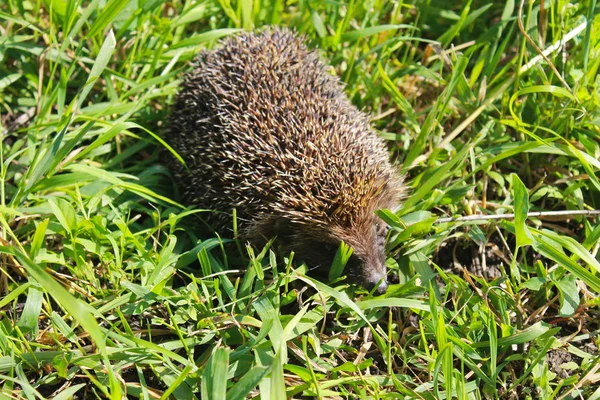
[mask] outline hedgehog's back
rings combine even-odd
[[[318,58],[317,54],[308,50],[302,40],[288,30],[272,28],[258,33],[245,33],[226,40],[219,49],[201,53],[192,72],[187,75],[169,123],[170,131],[168,141],[186,161],[189,171],[172,159],[170,163],[186,201],[201,207],[229,212],[235,207],[241,219],[267,218],[278,213],[301,219],[325,222],[344,209],[350,214],[372,197],[380,194],[392,177],[393,171],[387,160],[388,155],[381,142],[369,128],[367,118],[348,102],[338,80],[327,72],[327,68]]]

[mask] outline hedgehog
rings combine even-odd
[[[344,94],[344,87],[315,52],[305,45],[305,39],[288,29],[271,27],[258,32],[246,32],[223,40],[215,50],[204,50],[195,59],[192,71],[185,76],[168,121],[167,141],[185,162],[186,166],[171,156],[168,163],[184,202],[200,208],[221,211],[208,216],[208,222],[218,231],[230,228],[232,211],[236,210],[239,237],[252,243],[263,244],[274,237],[279,248],[312,267],[330,267],[340,243],[345,241],[353,250],[344,272],[351,281],[379,294],[387,290],[386,256],[384,249],[387,226],[375,213],[378,209],[397,209],[404,190],[402,177],[389,160],[390,155],[383,141],[371,128],[369,118],[355,107]]]

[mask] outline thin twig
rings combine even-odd
[[[482,214],[457,217],[452,217],[440,218],[434,223],[462,222],[469,221],[479,221],[505,219],[514,219],[515,215],[514,213],[504,213],[506,214],[483,215]],[[600,210],[566,210],[562,211],[529,212],[526,217],[547,217],[551,216],[554,217],[558,216],[567,218],[584,215],[585,216],[600,215]]]
[[[572,91],[570,87],[550,60],[527,33],[524,28],[522,20],[523,8],[524,4],[524,0],[521,1],[518,12],[518,16],[517,21],[519,29],[527,41],[533,46],[536,51],[548,64],[562,84],[568,91],[572,93]],[[560,45],[564,44],[563,40],[560,40]]]
[[[527,63],[520,68],[519,73],[522,74],[528,71],[532,67],[538,63],[543,59],[547,60],[547,56],[561,48],[564,44],[568,42],[574,38],[587,28],[587,21],[583,21],[583,22],[569,32],[562,38],[547,48],[542,52],[533,58]]]
[[[453,140],[478,118],[480,114],[484,111],[503,94],[506,89],[514,82],[516,77],[512,76],[503,83],[486,99],[484,103],[473,112],[438,144],[435,149],[443,148]],[[548,55],[558,50],[566,43],[570,41],[586,29],[587,22],[585,21],[569,32],[562,38],[550,46],[545,50],[533,58],[519,69],[519,74],[523,74],[537,64],[543,59],[547,61],[551,67],[555,69],[553,65],[548,58]],[[410,168],[427,159],[434,150],[430,150],[426,154],[416,158],[409,167]]]

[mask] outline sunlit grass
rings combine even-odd
[[[199,2],[49,1],[38,2],[0,1],[0,263],[0,391],[11,398],[121,397],[242,399],[248,397],[475,399],[491,398],[600,399],[598,352],[600,272],[600,225],[597,215],[557,219],[526,217],[529,211],[600,210],[600,131],[599,94],[600,38],[596,2],[455,2],[451,1],[361,2],[203,1]],[[271,248],[253,249],[228,237],[207,236],[201,211],[182,208],[168,171],[160,163],[165,121],[182,75],[198,50],[216,46],[221,37],[271,24],[287,25],[306,36],[345,84],[352,103],[369,113],[411,189],[398,213],[379,212],[390,226],[388,266],[395,282],[384,296],[375,297],[339,279],[337,264],[327,283],[306,276],[307,268]],[[514,213],[515,219],[439,222],[439,217]]]

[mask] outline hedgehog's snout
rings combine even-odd
[[[375,291],[375,294],[378,295],[382,295],[385,293],[386,293],[388,286],[387,280],[384,279],[379,285]]]
[[[388,287],[386,269],[385,271],[385,267],[382,272],[376,272],[369,274],[365,283],[365,287],[370,291],[377,286],[375,293],[377,295],[381,295],[386,292]]]
[[[382,294],[386,293],[388,286],[388,285],[387,281],[383,281],[385,282],[382,282],[376,291],[376,292],[378,295],[382,295]]]

